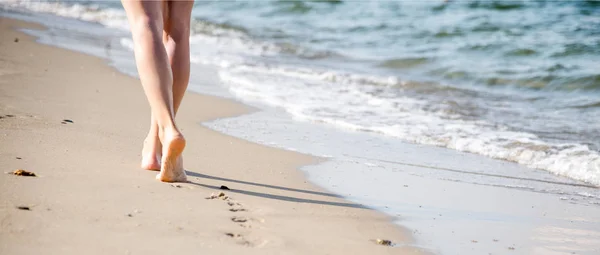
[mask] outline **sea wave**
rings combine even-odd
[[[596,185],[600,185],[600,154],[585,144],[571,143],[553,143],[545,141],[531,133],[515,131],[508,127],[480,120],[465,120],[462,115],[433,106],[431,102],[410,97],[386,96],[380,89],[380,83],[395,84],[404,83],[396,80],[387,81],[365,76],[358,77],[350,74],[340,74],[333,72],[312,72],[287,67],[251,66],[241,65],[220,71],[221,78],[233,94],[246,101],[259,102],[283,109],[299,120],[329,124],[348,130],[377,133],[415,143],[444,147],[514,162]],[[329,78],[331,77],[353,77],[349,79]],[[369,84],[365,80],[378,82]]]

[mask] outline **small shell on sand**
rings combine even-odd
[[[27,171],[22,169],[18,169],[12,172],[13,175],[22,176],[29,176],[36,177],[36,174],[32,172]]]
[[[376,239],[376,243],[380,245],[387,246],[392,246],[392,242],[390,240],[382,239]]]

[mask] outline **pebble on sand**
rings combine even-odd
[[[22,169],[18,169],[12,172],[13,175],[22,176],[29,176],[36,177],[36,174],[32,172],[27,171]]]
[[[222,185],[220,187],[221,190],[230,190],[230,188],[226,187],[228,186]]]
[[[387,246],[392,246],[392,242],[390,240],[382,239],[376,239],[376,243],[380,245]]]
[[[21,210],[25,210],[30,211],[31,210],[30,207],[26,206],[17,206],[17,209]]]
[[[19,38],[17,36],[14,40],[15,43],[19,42]]]

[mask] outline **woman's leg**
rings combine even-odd
[[[180,106],[189,82],[190,72],[190,48],[189,44],[190,30],[191,14],[194,2],[192,1],[169,1],[165,13],[166,16],[165,23],[163,40],[169,59],[172,71],[173,81],[173,105],[176,113]]]
[[[173,78],[166,51],[162,42],[163,22],[161,1],[122,0],[123,5],[127,13],[133,37],[136,62],[141,82],[150,105],[152,116],[155,121],[160,140],[162,144],[161,170],[156,179],[169,182],[186,180],[185,172],[179,158],[185,146],[185,139],[176,126],[174,120],[173,91]]]
[[[144,142],[142,153],[142,158],[141,167],[142,169],[159,171],[161,166],[162,145],[159,138],[158,125],[156,119],[151,113],[151,119],[150,128],[146,138]],[[163,30],[163,43],[166,47],[167,43],[167,38],[165,30],[167,26],[167,20],[169,15],[168,10],[168,0],[162,0],[161,3],[162,10]],[[178,110],[174,107],[175,116]],[[169,55],[169,63],[171,63],[171,58]]]
[[[163,23],[164,25],[163,42],[169,58],[169,62],[171,66],[173,81],[173,103],[175,115],[181,103],[189,82],[190,68],[189,42],[191,14],[194,2],[192,1],[163,1]],[[160,159],[161,145],[158,139],[158,127],[155,118],[151,116],[151,126],[147,137],[144,143],[144,148],[142,154],[142,168],[150,170],[160,170]]]

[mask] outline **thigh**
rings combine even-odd
[[[135,30],[140,28],[140,26],[152,26],[160,31],[163,27],[162,2],[160,1],[127,0],[122,0],[122,4],[126,12],[130,25],[132,32],[136,32]]]

